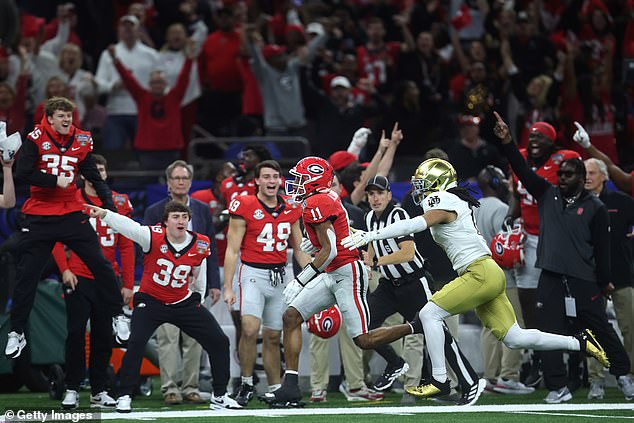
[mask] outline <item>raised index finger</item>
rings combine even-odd
[[[499,114],[495,111],[493,111],[494,115],[496,118],[498,122],[503,122],[503,120]]]

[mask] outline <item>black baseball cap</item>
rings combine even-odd
[[[385,177],[380,175],[376,175],[367,182],[366,186],[365,191],[367,191],[373,187],[380,188],[378,189],[382,190],[390,191],[390,185],[389,180]]]

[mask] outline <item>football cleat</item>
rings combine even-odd
[[[585,329],[580,333],[574,336],[579,341],[580,345],[580,350],[590,356],[594,357],[601,364],[608,369],[610,367],[610,363],[606,353],[602,347],[596,339],[591,330]]]
[[[406,373],[409,369],[409,365],[403,361],[403,363],[396,366],[390,366],[386,367],[383,373],[375,382],[373,386],[373,389],[380,391],[388,389],[398,377]]]
[[[239,405],[243,407],[247,406],[248,402],[253,398],[255,393],[255,389],[253,385],[249,385],[243,382],[239,387],[236,393],[233,397]]]
[[[439,382],[432,378],[430,383],[424,383],[417,387],[407,387],[406,392],[417,397],[428,398],[443,396],[448,395],[451,391],[450,383],[448,379],[443,383]]]
[[[272,392],[266,393],[258,397],[259,400],[265,402],[272,408],[299,408],[304,407],[305,403],[301,401],[302,396],[298,386],[291,386],[282,384],[282,387]]]
[[[462,393],[462,397],[458,400],[457,405],[464,405],[469,406],[475,404],[484,390],[486,386],[486,379],[481,378],[471,385],[469,389]]]

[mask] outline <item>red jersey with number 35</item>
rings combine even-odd
[[[61,215],[82,210],[83,206],[75,200],[76,183],[78,174],[78,166],[93,149],[93,142],[90,132],[80,130],[73,126],[70,130],[69,136],[62,136],[56,133],[44,118],[41,125],[36,125],[33,131],[26,138],[35,143],[38,149],[39,155],[36,170],[47,174],[69,177],[72,181],[67,188],[53,187],[42,187],[30,185],[30,197],[25,203],[22,210],[24,214],[43,215]]]
[[[133,242],[117,233],[100,219],[91,217],[89,220],[91,225],[96,232],[104,255],[111,264],[116,274],[122,277],[125,288],[134,289],[134,258],[135,254]],[[94,277],[88,268],[72,250],[67,261],[66,256],[62,243],[56,243],[53,254],[58,267],[62,273],[68,269],[78,276],[94,279]],[[120,194],[113,191],[112,198],[118,213],[130,217],[132,213],[132,206],[126,194]],[[103,202],[97,197],[90,196],[83,191],[78,189],[76,193],[76,200],[81,204],[87,203],[101,206]],[[121,260],[121,269],[116,258],[116,251],[118,247]]]
[[[523,186],[514,173],[513,175],[514,183],[519,196],[521,214],[526,232],[533,235],[539,235],[539,218],[537,201],[532,196]],[[538,175],[546,179],[552,184],[556,185],[558,181],[557,172],[562,161],[572,158],[581,158],[577,152],[570,150],[558,150],[552,154],[544,164],[539,169],[533,169]],[[525,148],[519,151],[526,160],[527,152]]]
[[[157,225],[149,227],[151,232],[151,243],[149,251],[144,255],[144,270],[140,284],[139,291],[147,294],[166,304],[179,302],[189,295],[189,286],[193,268],[201,265],[203,261],[211,254],[209,238],[204,235],[193,232],[188,232],[194,236],[190,243],[180,251],[176,251],[169,242],[164,227]]]
[[[359,259],[359,253],[357,249],[350,250],[342,246],[340,243],[342,239],[350,235],[348,215],[342,204],[338,195],[334,192],[330,190],[329,191],[312,195],[307,198],[302,202],[303,212],[302,216],[308,237],[314,246],[321,248],[320,244],[313,226],[326,221],[331,221],[335,231],[336,239],[337,256],[333,260],[325,269],[326,273],[332,271],[346,264],[350,263]]]
[[[238,217],[244,219],[246,224],[246,232],[243,238],[240,251],[242,262],[259,264],[282,265],[286,263],[288,242],[291,231],[291,227],[301,216],[301,208],[296,204],[291,204],[278,195],[278,205],[275,209],[271,209],[262,203],[256,195],[237,196],[230,204],[229,212],[232,217]]]

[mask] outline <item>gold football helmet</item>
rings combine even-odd
[[[412,188],[412,196],[415,204],[419,205],[430,192],[444,191],[450,188],[457,186],[457,178],[456,171],[450,163],[442,159],[436,158],[431,158],[423,162],[419,165],[411,179]]]

